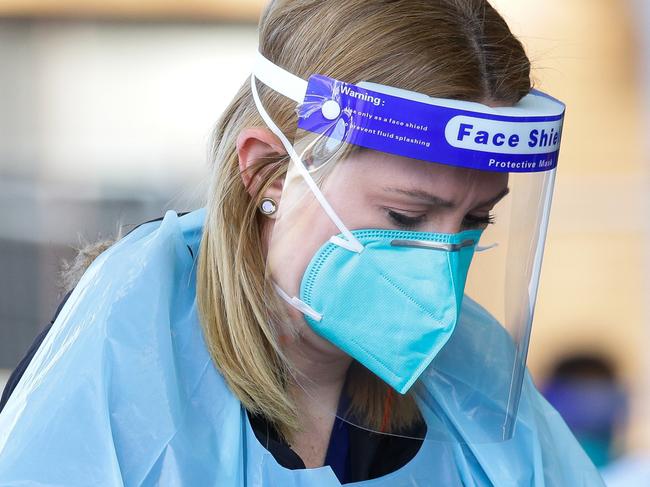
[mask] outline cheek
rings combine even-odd
[[[322,188],[323,193],[339,217],[348,229],[352,230],[378,227],[382,222],[380,213],[371,197],[372,192],[368,191],[368,187],[375,187],[381,183],[368,183],[368,177],[363,177],[363,165],[341,164],[343,170],[337,172],[328,178]],[[341,233],[339,229],[332,224],[329,236]]]
[[[278,285],[290,295],[299,296],[300,285],[306,269],[318,249],[328,241],[330,237],[341,233],[304,182],[296,178],[286,185],[281,198],[278,215],[273,224],[268,244],[267,271]],[[378,227],[381,222],[379,214],[366,199],[367,168],[358,164],[338,163],[336,167],[323,175],[323,179],[318,182],[321,191],[337,215],[349,229]]]
[[[280,287],[291,296],[299,296],[300,286],[306,268],[316,252],[330,237],[338,232],[336,228],[321,209],[317,202],[312,200],[307,204],[302,204],[294,209],[280,214],[273,225],[268,242],[267,265],[267,272]]]

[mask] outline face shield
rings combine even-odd
[[[369,82],[351,84],[316,74],[304,81],[258,55],[251,87],[258,110],[270,129],[280,138],[290,157],[268,247],[266,276],[273,294],[287,310],[278,331],[304,343],[301,360],[322,361],[324,367],[349,361],[340,403],[317,405],[319,415],[331,414],[340,420],[374,432],[424,440],[475,443],[505,441],[513,435],[524,372],[559,149],[565,107],[560,101],[534,90],[513,107],[491,107],[477,103],[437,98]],[[290,142],[268,114],[257,93],[258,81],[297,102],[298,130]],[[415,427],[407,420],[399,426],[397,408],[414,411],[426,427]],[[295,374],[295,382],[306,391],[312,390],[318,378]],[[377,391],[383,391],[383,400],[376,404]]]

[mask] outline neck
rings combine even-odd
[[[289,386],[289,390],[297,404],[302,415],[323,417],[324,413],[335,413],[337,408],[340,394],[345,381],[347,371],[352,360],[349,356],[316,334],[308,326],[290,340],[283,344],[283,350],[293,369],[293,380]]]
[[[294,380],[291,387],[302,396],[313,396],[322,399],[334,394],[337,400],[342,387],[352,358],[328,344],[317,343],[324,339],[317,337],[305,337],[302,332],[296,339],[284,345],[284,351],[294,370]],[[310,331],[306,334],[314,334]]]
[[[299,412],[300,430],[288,438],[292,448],[303,460],[307,468],[319,467],[323,465],[335,416],[337,412],[340,396],[351,361],[350,357],[335,349],[330,343],[325,347],[317,340],[312,342],[309,331],[307,339],[301,334],[293,341],[284,345],[284,353],[291,362],[294,372],[294,379],[289,385],[289,391],[295,402]]]

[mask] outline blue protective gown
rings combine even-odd
[[[180,217],[170,210],[162,220],[141,225],[94,260],[72,293],[0,415],[0,486],[144,486],[155,485],[220,486],[341,486],[330,468],[291,470],[281,467],[255,437],[246,413],[215,368],[204,342],[196,311],[195,264],[206,209],[200,209]],[[556,411],[543,399],[526,374],[514,437],[502,443],[471,444],[471,437],[462,442],[426,440],[414,458],[401,469],[380,478],[346,485],[375,487],[452,486],[603,486],[602,480]],[[469,330],[488,330],[494,321],[470,299],[465,299],[458,337],[463,340],[481,339],[481,334]],[[463,437],[473,426],[456,424],[456,437]],[[464,360],[457,370],[463,374],[471,361]]]

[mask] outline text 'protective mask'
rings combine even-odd
[[[400,393],[412,392],[416,397],[436,402],[436,415],[448,397],[436,399],[443,386],[458,403],[445,405],[447,420],[480,414],[480,403],[494,429],[482,434],[486,441],[508,438],[516,413],[530,331],[564,113],[564,104],[539,92],[532,92],[513,107],[492,108],[478,103],[433,98],[417,93],[373,83],[349,84],[316,74],[306,82],[258,55],[251,86],[255,103],[265,122],[280,139],[291,157],[268,250],[267,273],[280,297],[304,316],[304,323]],[[298,103],[298,130],[292,144],[268,114],[257,90],[256,79]],[[458,340],[466,333],[457,329],[463,320],[463,304],[466,287],[486,314],[486,323],[499,323],[480,348]],[[501,244],[481,261],[477,273],[468,272],[482,234]],[[454,362],[462,360],[478,367],[466,377]],[[500,228],[491,224],[498,207]]]

